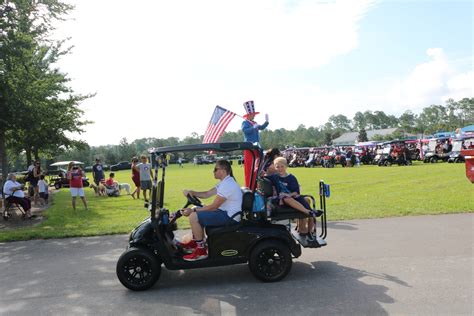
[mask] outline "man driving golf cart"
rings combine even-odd
[[[117,261],[116,272],[119,280],[126,288],[137,291],[145,290],[153,286],[160,277],[162,265],[170,270],[181,270],[239,264],[248,264],[250,271],[256,278],[265,282],[275,282],[281,280],[290,272],[293,258],[301,256],[302,248],[320,248],[327,243],[303,245],[293,237],[289,223],[293,219],[308,218],[306,214],[286,206],[278,206],[269,212],[264,208],[256,207],[254,202],[263,197],[265,202],[273,194],[270,181],[263,181],[263,192],[239,188],[233,179],[229,163],[218,161],[213,172],[215,178],[221,180],[216,187],[204,192],[184,191],[187,200],[185,205],[172,214],[165,206],[165,175],[167,167],[166,156],[171,153],[212,151],[227,153],[248,150],[252,153],[253,164],[250,187],[255,187],[252,182],[257,181],[263,166],[262,159],[256,159],[256,155],[263,156],[261,148],[249,142],[231,142],[227,143],[210,143],[164,147],[150,150],[155,166],[152,201],[145,204],[151,214],[131,232],[127,248]],[[190,217],[196,246],[185,249],[182,243],[177,242],[174,232],[177,228],[176,220],[183,214]],[[329,195],[329,187],[323,181],[319,181],[318,189],[319,195],[319,206],[323,213],[321,217],[319,237],[324,240],[327,236],[326,199]],[[198,247],[197,239],[204,239],[203,225],[206,230],[206,239],[207,249],[197,251]],[[208,197],[218,195],[209,206],[203,206],[198,197]],[[161,180],[157,180],[160,168]],[[312,203],[313,209],[316,201],[312,198]],[[198,208],[187,208],[192,204]],[[238,205],[232,204],[239,199]],[[193,249],[193,253],[189,254],[189,249]],[[221,226],[215,228],[214,223]]]
[[[191,252],[182,258],[187,261],[193,261],[207,258],[207,248],[204,238],[204,227],[209,226],[220,226],[236,224],[240,221],[240,217],[243,194],[240,187],[235,180],[232,173],[231,164],[226,160],[222,159],[217,161],[213,173],[215,178],[221,181],[215,186],[207,191],[199,192],[191,190],[183,190],[185,196],[189,195],[200,198],[208,198],[215,195],[217,196],[210,205],[200,207],[184,208],[182,214],[189,217],[190,224],[193,236],[193,239],[187,243],[181,244],[185,252]]]

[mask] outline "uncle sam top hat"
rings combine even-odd
[[[259,114],[259,112],[255,112],[254,100],[253,102],[252,100],[250,101],[244,102],[244,107],[247,113],[242,117],[246,118],[250,115],[252,114],[255,115]]]

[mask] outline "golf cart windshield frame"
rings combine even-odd
[[[153,154],[159,155],[169,153],[178,152],[201,151],[212,151],[225,152],[245,150],[261,150],[261,147],[259,145],[248,142],[228,142],[224,143],[214,143],[196,144],[190,145],[172,146],[156,148],[150,149],[149,152]]]
[[[153,164],[155,168],[155,174],[153,184],[151,211],[151,218],[154,219],[156,215],[156,211],[157,207],[161,210],[164,204],[165,174],[165,170],[167,165],[166,159],[167,153],[201,151],[229,152],[249,150],[252,156],[252,163],[250,187],[251,188],[256,186],[257,177],[263,167],[263,150],[259,145],[248,142],[228,142],[226,143],[211,143],[187,145],[162,147],[158,148],[153,148],[148,151],[152,157]],[[255,174],[257,158],[254,151],[258,151],[260,157],[256,175]],[[162,170],[161,181],[158,182],[158,171],[160,167]]]

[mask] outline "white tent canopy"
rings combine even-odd
[[[85,163],[78,161],[59,161],[61,162],[56,162],[50,165],[50,166],[54,167],[57,166],[61,167],[59,166],[66,166],[70,164],[68,163],[72,163],[71,162],[76,165],[82,165]]]

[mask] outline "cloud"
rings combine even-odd
[[[290,104],[298,104],[302,109],[313,107],[319,99],[330,100],[317,87],[304,83],[296,87],[285,72],[314,69],[331,62],[334,58],[348,53],[358,46],[358,23],[375,4],[375,0],[315,1],[311,0],[169,1],[119,1],[115,0],[87,1],[71,0],[76,6],[70,22],[61,23],[57,33],[58,38],[72,37],[73,53],[61,61],[61,68],[70,74],[75,92],[97,92],[97,96],[84,102],[83,107],[86,111],[86,118],[95,121],[81,137],[93,145],[118,142],[124,135],[130,140],[143,137],[184,137],[194,131],[203,134],[214,105],[219,104],[243,115],[243,101],[254,99],[260,111],[272,113],[272,128],[286,127],[291,128],[299,122],[309,125],[318,125],[317,121],[305,121],[284,113]],[[122,127],[119,133],[104,133],[110,124]],[[238,129],[240,124],[236,121],[230,128]]]

